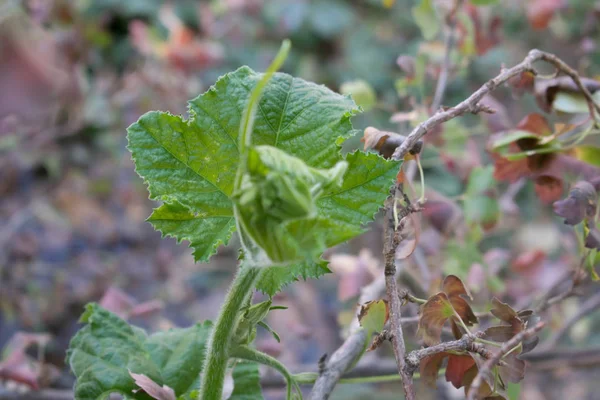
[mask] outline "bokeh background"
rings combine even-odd
[[[30,348],[22,355],[20,383],[0,382],[0,399],[12,398],[14,392],[34,388],[66,394],[74,382],[63,357],[85,303],[96,300],[151,331],[215,318],[236,265],[236,241],[224,248],[207,264],[194,264],[189,247],[161,237],[145,220],[154,206],[135,171],[126,144],[126,127],[149,109],[186,115],[186,101],[205,91],[220,75],[246,64],[259,72],[267,67],[284,38],[290,38],[294,47],[282,71],[325,85],[336,91],[368,93],[367,111],[353,120],[358,130],[371,126],[406,134],[433,95],[444,55],[443,17],[432,21],[441,31],[426,41],[410,10],[418,1],[265,0],[181,1],[146,0],[0,0],[0,344],[5,362],[22,341],[45,344],[40,353]],[[435,291],[444,274],[455,273],[466,281],[483,308],[493,294],[525,307],[538,294],[562,279],[578,257],[575,238],[540,198],[531,182],[496,183],[497,212],[478,227],[465,227],[461,201],[472,169],[493,164],[484,145],[495,123],[511,128],[530,111],[539,111],[535,96],[516,97],[513,90],[500,90],[491,101],[499,111],[493,118],[468,116],[431,135],[423,158],[428,196],[439,206],[423,216],[419,244],[413,256],[404,263],[406,281],[415,290]],[[592,0],[503,0],[489,6],[477,7],[467,3],[459,15],[458,38],[443,105],[455,105],[501,69],[521,61],[531,47],[554,52],[586,77],[600,77],[600,2]],[[381,227],[377,221],[363,237],[329,252],[334,272],[318,280],[298,281],[275,298],[290,309],[274,314],[268,323],[284,337],[280,345],[262,331],[257,343],[298,372],[337,348],[354,313],[359,290],[381,272]],[[520,391],[523,399],[598,399],[600,352],[600,315],[592,313],[573,327],[559,343],[565,350],[587,349],[597,357],[581,366],[566,362],[533,364]],[[401,399],[400,384],[339,385],[335,399]],[[552,311],[550,322],[558,325],[599,287],[584,286],[581,299],[571,299]],[[423,398],[462,398],[462,392],[442,384],[436,393],[423,391]],[[283,398],[282,389],[272,388],[265,392],[271,399]],[[359,135],[346,145],[347,149],[363,147]],[[414,326],[408,328],[411,349],[417,346]],[[372,357],[390,358],[390,348],[385,346]],[[452,1],[433,1],[440,14]],[[417,315],[410,306],[406,315]]]

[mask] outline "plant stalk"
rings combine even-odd
[[[240,311],[246,303],[253,290],[255,282],[261,272],[260,268],[246,265],[240,268],[227,295],[209,339],[207,346],[200,390],[200,400],[222,400],[222,395],[228,360],[230,356],[229,351],[232,337],[235,331],[236,325],[240,315]]]

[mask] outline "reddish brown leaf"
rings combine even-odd
[[[518,129],[534,133],[540,136],[547,136],[553,133],[545,117],[540,114],[536,113],[531,113],[527,115],[518,123],[517,128]],[[527,148],[523,148],[523,150],[527,150]]]
[[[528,176],[531,172],[528,165],[527,158],[511,161],[497,154],[492,153],[492,157],[494,160],[494,178],[499,181],[504,181],[513,183],[523,177]]]
[[[543,30],[547,28],[554,14],[563,4],[563,0],[531,0],[527,2],[526,13],[531,26],[535,30]]]
[[[519,75],[509,80],[509,84],[513,90],[513,93],[517,96],[522,96],[525,92],[529,92],[533,91],[534,87],[535,78],[533,74],[528,71],[524,71]]]
[[[501,325],[499,326],[495,326],[488,328],[484,331],[485,337],[487,339],[502,343],[508,341],[514,336],[513,331],[513,327],[508,325]]]
[[[585,219],[589,219],[594,217],[596,213],[597,203],[597,195],[594,187],[589,182],[581,181],[574,185],[566,199],[554,202],[553,206],[556,214],[561,217],[565,218],[565,224],[572,225],[577,225]]]
[[[448,358],[448,363],[446,368],[446,372],[445,376],[447,381],[452,383],[454,387],[458,389],[458,388],[462,387],[463,378],[466,372],[475,365],[475,361],[472,356],[468,355],[458,355],[450,354]]]
[[[557,178],[549,175],[543,175],[535,178],[535,191],[537,195],[541,202],[545,204],[549,204],[560,199],[563,193],[563,184],[562,179]]]
[[[502,358],[503,364],[498,367],[500,377],[501,377],[504,382],[518,383],[524,378],[525,368],[525,362],[516,357],[520,353],[513,352],[508,355]]]
[[[421,306],[418,328],[418,333],[426,344],[430,346],[440,342],[442,328],[444,324],[450,317],[454,316],[454,311],[447,295],[443,292],[439,292],[429,298],[425,304]]]
[[[485,399],[493,393],[491,388],[490,383],[493,385],[490,374],[486,374],[483,381],[480,386],[477,392],[476,399]],[[479,370],[477,365],[473,365],[470,369],[467,370],[463,376],[462,385],[465,389],[465,395],[468,395],[472,382],[475,378]]]
[[[423,379],[424,383],[431,387],[436,387],[436,383],[440,367],[445,357],[450,353],[442,352],[423,358],[419,365],[421,377]]]
[[[536,268],[544,261],[546,257],[546,253],[539,249],[534,249],[522,253],[513,261],[512,266],[512,270],[519,272],[525,272],[530,271]]]
[[[448,275],[444,280],[442,287],[442,289],[447,295],[451,303],[451,305],[467,326],[471,326],[479,321],[478,320],[465,298],[465,297],[471,300],[473,299],[461,280],[457,277],[453,275]]]

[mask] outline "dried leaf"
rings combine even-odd
[[[422,359],[419,366],[420,370],[421,377],[426,384],[431,387],[435,388],[439,370],[443,361],[449,354],[445,352],[441,352],[436,354],[426,357]]]
[[[590,219],[594,217],[596,213],[597,203],[597,195],[594,187],[588,181],[580,181],[574,185],[566,199],[554,202],[553,206],[556,214],[561,217],[565,218],[565,224],[572,225],[577,225],[585,219]]]
[[[552,131],[545,117],[540,114],[536,113],[530,113],[523,118],[518,124],[517,129],[537,134],[539,136],[546,136],[551,135]],[[524,147],[523,150],[527,150]]]
[[[402,144],[407,137],[393,132],[383,131],[377,129],[373,127],[367,127],[364,132],[363,138],[361,140],[364,144],[364,151],[371,149],[377,150],[384,158],[389,159],[393,154],[396,148]],[[409,151],[405,158],[409,159],[413,156],[420,153],[423,146],[423,141],[419,140]]]
[[[407,223],[404,225],[404,229],[402,233],[403,239],[398,247],[396,248],[395,257],[398,260],[403,260],[411,256],[417,246],[419,240],[420,234],[420,221],[416,218],[415,214],[410,214],[407,219]]]
[[[452,383],[454,387],[458,389],[458,388],[462,387],[463,381],[464,376],[467,371],[475,365],[475,361],[472,356],[468,355],[458,355],[450,354],[448,358],[448,363],[446,368],[446,372],[445,376],[447,381]]]
[[[553,176],[547,175],[543,175],[535,178],[535,191],[537,195],[541,202],[545,204],[549,204],[560,199],[563,193],[563,183],[562,179]]]
[[[152,398],[158,400],[176,400],[176,396],[173,389],[166,385],[161,386],[155,382],[147,376],[143,374],[137,374],[129,371],[129,373],[139,387]],[[133,392],[137,392],[137,390]]]
[[[434,345],[440,342],[442,328],[445,322],[455,314],[447,294],[443,292],[439,292],[429,298],[425,304],[421,306],[418,328],[418,334],[422,337],[424,342],[429,346]]]
[[[454,309],[468,327],[478,322],[478,320],[470,306],[466,301],[465,297],[472,300],[472,297],[458,276],[448,275],[444,280],[442,287],[442,289],[447,295]]]

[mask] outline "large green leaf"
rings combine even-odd
[[[260,383],[260,378],[258,364],[254,362],[242,361],[238,361],[233,370],[234,389],[228,400],[262,400],[263,398]]]
[[[143,330],[129,325],[126,321],[95,304],[89,304],[81,320],[86,324],[71,341],[67,359],[77,379],[75,387],[75,399],[80,400],[99,400],[108,398],[111,393],[119,393],[129,399],[150,399],[143,391],[133,392],[139,389],[129,372],[146,375],[160,386],[165,385],[173,389],[176,395],[185,398],[192,397],[193,393],[198,390],[200,382],[199,378],[205,354],[205,348],[212,325],[210,321],[187,328],[173,329],[148,336]],[[250,375],[239,378],[240,370],[236,371],[241,387],[259,387],[259,379],[255,365],[246,365],[242,368],[249,371]],[[257,396],[251,399],[262,399],[259,391]],[[236,373],[234,369],[234,380],[237,386]]]
[[[136,170],[148,185],[151,198],[163,202],[150,216],[149,221],[165,235],[190,242],[196,260],[207,261],[220,244],[226,244],[235,228],[232,201],[234,181],[240,159],[238,144],[239,125],[251,91],[263,75],[243,67],[223,76],[207,92],[189,102],[190,116],[188,120],[167,113],[151,112],[144,115],[128,129],[129,146],[136,166]],[[309,167],[326,169],[345,159],[349,164],[341,188],[329,187],[317,201],[317,217],[309,228],[315,233],[320,232],[326,245],[331,247],[362,233],[361,225],[370,221],[385,199],[398,167],[398,163],[385,160],[377,155],[358,152],[344,157],[340,152],[340,143],[355,133],[349,119],[360,110],[350,98],[335,93],[324,86],[315,84],[278,72],[272,78],[263,92],[254,122],[252,144],[273,146],[305,162]],[[278,286],[293,280],[299,270],[307,269],[300,266],[288,270],[290,275],[278,274],[285,282],[271,282]],[[297,222],[293,229],[307,229]]]

